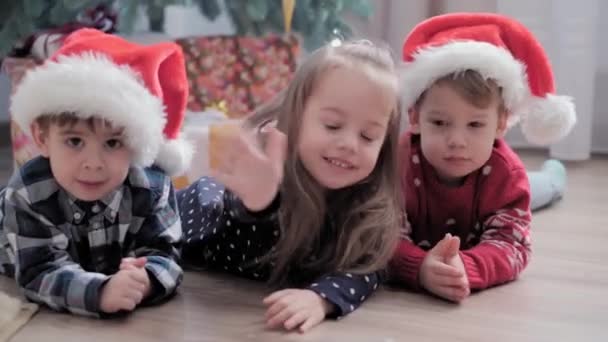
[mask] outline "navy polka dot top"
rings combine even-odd
[[[183,260],[187,264],[222,270],[252,279],[267,280],[273,263],[264,257],[274,249],[280,235],[278,223],[278,200],[261,212],[253,213],[248,211],[237,197],[211,178],[204,177],[177,194],[180,210],[181,220],[184,233]],[[376,272],[364,275],[337,272],[319,277],[304,287],[315,292],[321,297],[334,304],[336,310],[331,316],[339,318],[352,312],[376,290],[379,284],[379,276]]]

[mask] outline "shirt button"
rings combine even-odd
[[[78,220],[83,216],[79,213],[78,212],[74,213],[73,218],[74,216],[74,219]]]
[[[98,205],[94,205],[92,208],[93,213],[99,213],[100,211],[100,207]]]

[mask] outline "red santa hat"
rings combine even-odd
[[[180,130],[184,117],[188,93],[188,86],[182,50],[177,44],[169,42],[146,46],[135,44],[120,37],[92,29],[81,29],[68,36],[60,49],[42,65],[28,72],[24,77],[11,98],[11,112],[16,123],[26,132],[31,134],[30,125],[37,117],[69,112],[83,119],[94,117],[106,120],[118,127],[124,127],[126,144],[133,152],[133,164],[141,166],[156,164],[172,175],[182,172],[189,166],[193,151],[191,144],[180,137]]]
[[[529,30],[520,23],[502,15],[486,13],[454,13],[434,17],[418,24],[408,36],[403,47],[403,57],[405,64],[403,79],[404,107],[410,108],[424,91],[431,87],[435,81],[446,75],[474,69],[487,79],[493,79],[502,89],[502,95],[506,106],[510,113],[508,121],[509,127],[521,121],[522,129],[527,139],[531,142],[539,144],[548,144],[566,136],[576,122],[575,107],[570,97],[555,95],[554,79],[550,63],[542,47]]]

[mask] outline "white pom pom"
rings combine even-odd
[[[162,143],[154,163],[161,168],[171,176],[174,176],[182,174],[189,168],[193,157],[194,149],[191,143],[184,139],[174,139],[170,140],[165,140],[163,144]]]
[[[563,138],[569,133],[576,122],[576,116],[575,107],[571,97],[548,94],[545,98],[534,98],[526,105],[521,114],[522,121],[521,123],[523,132],[528,141],[535,144],[542,145],[547,145],[555,142]]]

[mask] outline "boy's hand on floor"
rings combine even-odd
[[[101,291],[100,306],[101,311],[107,313],[114,313],[121,310],[130,311],[134,310],[137,305],[145,298],[146,292],[149,292],[150,282],[146,271],[142,268],[138,269],[133,265],[129,265],[124,269],[120,270],[109,279],[103,287]]]
[[[427,254],[421,266],[419,274],[420,285],[435,295],[454,302],[459,302],[463,300],[470,294],[470,290],[466,273],[458,252],[460,241],[448,234],[445,238],[438,242]]]
[[[282,326],[287,330],[291,330],[297,328],[302,334],[322,322],[325,318],[327,314],[334,310],[334,305],[322,298],[315,292],[310,290],[294,289],[284,289],[286,290],[277,291],[264,298],[263,302],[268,308],[265,315],[268,327],[275,328]]]
[[[121,260],[120,269],[125,269],[130,265],[134,266],[137,268],[143,268],[145,265],[147,261],[147,257],[140,257],[136,258],[130,257],[126,257]]]
[[[120,270],[132,270],[139,273],[145,273],[145,277],[146,281],[144,282],[145,288],[144,295],[144,299],[150,295],[151,289],[151,285],[148,272],[146,271],[145,266],[147,261],[147,257],[140,257],[136,258],[128,257],[122,259],[120,266]],[[144,279],[143,275],[141,275],[141,279]]]
[[[444,262],[449,265],[454,267],[462,272],[461,285],[468,290],[465,295],[460,301],[466,298],[470,293],[470,286],[465,267],[462,259],[459,252],[460,248],[460,238],[449,235],[449,240],[447,248],[444,251]]]

